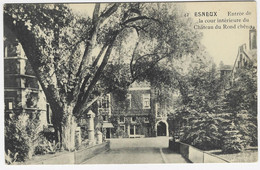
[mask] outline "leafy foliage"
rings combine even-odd
[[[214,64],[210,67],[204,65],[204,63],[201,63],[199,67],[197,67],[193,68],[183,80],[185,81],[187,87],[185,89],[185,95],[183,95],[183,101],[187,102],[186,103],[185,106],[200,112],[218,112],[222,111],[220,106],[222,102],[223,89],[221,87],[222,83],[217,71],[216,67]]]
[[[180,128],[181,132],[180,140],[187,143],[204,150],[215,149],[221,147],[221,123],[222,123],[217,114],[223,111],[222,105],[224,92],[222,88],[222,82],[218,74],[215,64],[205,61],[201,60],[202,56],[196,59],[190,64],[190,68],[184,74],[180,74],[180,76],[176,77],[177,85],[181,95],[181,99],[176,104],[178,104],[174,114],[175,119],[179,120],[182,128]]]
[[[220,142],[219,135],[219,125],[216,119],[214,114],[204,113],[199,113],[195,111],[191,111],[189,114],[188,119],[186,116],[186,122],[182,130],[184,133],[180,140],[186,143],[192,144],[192,145],[196,147],[204,150],[213,149],[219,148],[219,140]]]
[[[4,7],[5,28],[9,29],[17,38],[22,45],[28,59],[31,64],[36,75],[49,102],[54,115],[53,121],[56,134],[61,133],[60,139],[69,137],[66,132],[61,131],[70,131],[69,127],[65,127],[73,122],[71,117],[83,113],[96,101],[97,97],[111,91],[117,92],[118,94],[123,93],[128,86],[136,80],[144,78],[146,74],[156,66],[164,66],[159,64],[164,58],[167,62],[175,58],[181,58],[183,55],[193,53],[199,49],[199,43],[200,35],[192,29],[192,23],[189,18],[185,18],[178,5],[163,3],[114,3],[104,4],[96,3],[92,17],[75,15],[67,4],[6,4]],[[64,139],[65,142],[70,140]]]
[[[181,140],[202,149],[207,149],[222,148],[224,153],[232,153],[239,152],[249,145],[256,145],[257,141],[257,110],[256,106],[257,104],[256,67],[245,67],[236,72],[232,85],[228,89],[223,87],[226,80],[221,79],[218,75],[214,66],[208,70],[201,64],[199,68],[193,70],[181,80],[185,85],[180,90],[183,98],[181,105],[176,114],[176,118],[183,122],[184,126],[182,127],[183,133]]]
[[[245,110],[241,110],[241,111],[237,113],[236,118],[234,121],[234,124],[237,125],[237,129],[242,135],[242,140],[244,140],[246,146],[252,145],[253,146],[257,146],[257,126],[256,121],[257,121],[256,117],[252,117],[249,112]]]
[[[229,109],[231,109],[235,112],[243,110],[248,110],[252,116],[256,116],[257,114],[257,68],[252,66],[253,67],[246,67],[238,70],[234,76],[234,79],[232,85],[227,94],[227,103],[229,107]]]
[[[24,113],[19,115],[15,115],[10,119],[6,119],[5,122],[5,149],[6,151],[10,150],[12,154],[13,153],[18,153],[17,157],[17,161],[23,161],[27,158],[31,158],[34,149],[36,145],[39,138],[38,134],[39,134],[40,130],[39,129],[39,120],[37,117],[33,117],[29,118],[29,116]],[[33,114],[37,115],[37,112]]]
[[[235,153],[240,152],[244,149],[245,145],[245,140],[242,139],[242,135],[236,127],[234,123],[232,122],[225,128],[224,135],[224,141],[222,147],[222,152],[225,153]]]
[[[226,96],[226,98],[227,108],[234,113],[236,117],[240,118],[242,119],[237,119],[242,121],[239,121],[233,122],[238,125],[239,125],[239,129],[242,133],[247,139],[248,142],[252,145],[256,146],[257,144],[257,68],[254,66],[248,66],[238,70],[234,76],[234,80],[233,80],[231,88],[227,91]]]
[[[51,142],[47,140],[44,136],[40,136],[40,139],[38,141],[36,146],[34,150],[34,154],[37,155],[42,155],[47,153],[52,154],[57,152],[55,151],[58,151],[60,143],[59,145],[59,142],[54,143],[56,142],[55,141]]]
[[[9,149],[8,148],[7,155],[5,152],[5,161],[8,165],[13,164],[16,162],[18,153],[17,152],[14,154],[13,155]]]
[[[115,133],[115,137],[120,138],[127,138],[128,136],[128,135],[124,130],[120,129],[116,129]]]

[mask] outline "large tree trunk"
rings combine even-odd
[[[70,151],[74,151],[75,149],[75,133],[77,125],[76,122],[75,117],[73,115],[73,106],[69,105],[68,105],[66,109],[66,116],[64,118],[65,120],[63,121],[62,128],[62,147],[66,150]]]
[[[75,149],[75,133],[77,125],[76,122],[74,115],[73,117],[73,112],[74,104],[64,104],[64,107],[56,107],[58,106],[53,103],[50,103],[52,111],[53,112],[54,112],[52,120],[53,122],[52,121],[55,131],[55,142],[60,144],[60,148],[67,150],[72,151]]]

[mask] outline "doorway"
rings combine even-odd
[[[111,137],[110,134],[111,130],[110,132],[110,128],[106,128],[106,139],[109,139]]]
[[[163,122],[159,122],[157,125],[157,136],[167,136],[167,131],[166,133],[167,128],[166,130],[166,124]]]

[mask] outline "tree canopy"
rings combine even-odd
[[[112,3],[104,4],[96,3],[91,17],[87,16],[79,16],[75,15],[67,4],[5,4],[4,9],[4,20],[5,28],[11,31],[17,38],[21,44],[30,63],[39,81],[54,114],[54,119],[55,129],[62,134],[62,127],[68,127],[68,123],[72,121],[71,117],[87,110],[96,100],[100,94],[115,90],[127,88],[133,82],[143,77],[154,68],[160,66],[160,62],[164,60],[169,61],[175,58],[180,58],[184,55],[192,54],[200,48],[200,39],[201,35],[192,29],[192,22],[189,18],[185,18],[182,12],[179,8],[178,4],[162,3]]]

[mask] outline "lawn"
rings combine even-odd
[[[258,158],[258,152],[257,148],[252,148],[248,149],[242,152],[234,154],[223,154],[220,150],[208,151],[212,154],[214,154],[233,163],[242,163],[257,162]]]

